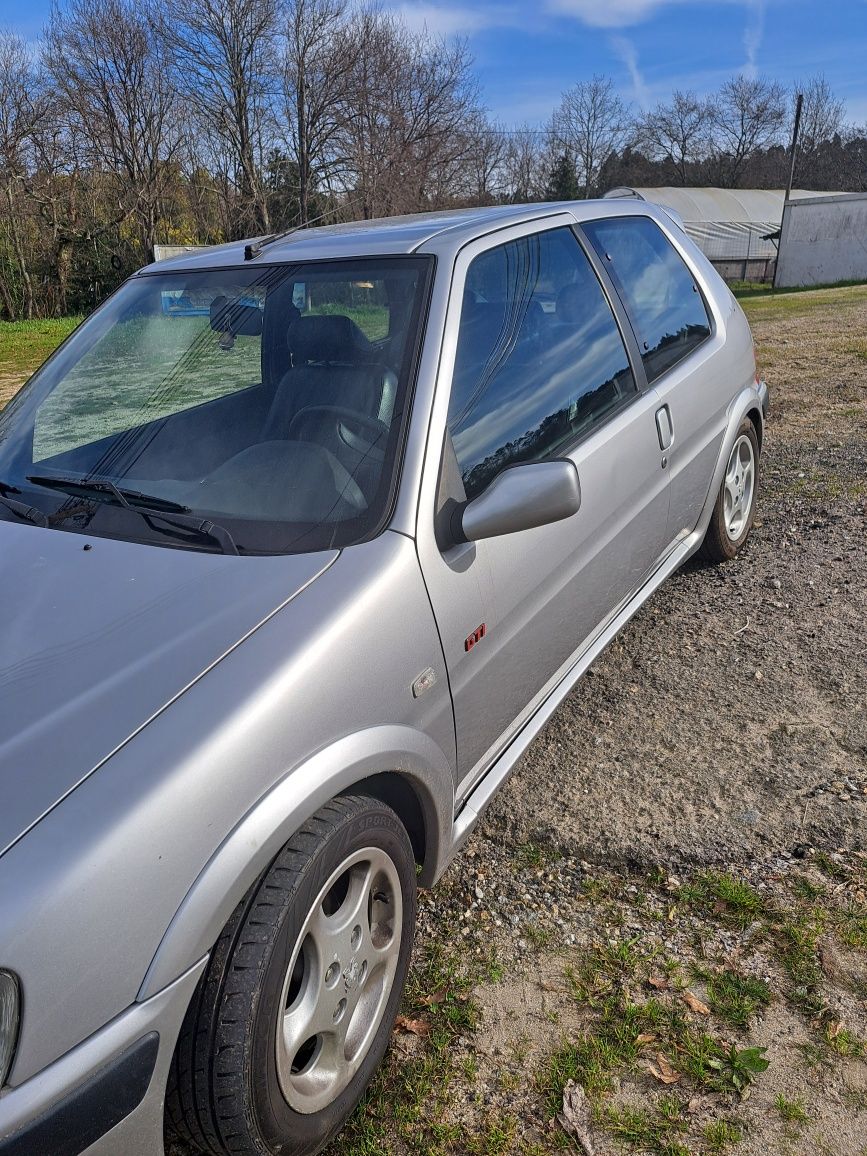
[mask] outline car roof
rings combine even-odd
[[[442,253],[456,251],[470,241],[501,228],[569,213],[578,219],[639,213],[656,216],[655,207],[649,203],[606,199],[468,208],[358,221],[299,230],[270,239],[252,261],[245,260],[245,248],[251,241],[238,241],[188,252],[147,266],[142,272],[170,272],[261,264],[265,265],[355,257],[404,255],[426,250]]]

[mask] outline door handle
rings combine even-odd
[[[660,448],[664,451],[669,449],[673,440],[673,426],[670,411],[667,404],[659,408],[656,412],[656,423]]]

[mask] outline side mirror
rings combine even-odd
[[[552,523],[569,517],[579,510],[581,501],[580,482],[575,464],[567,458],[545,462],[532,462],[510,467],[499,474],[483,493],[463,507],[460,517],[460,540],[475,541]]]

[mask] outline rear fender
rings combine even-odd
[[[728,459],[737,437],[738,430],[745,417],[750,417],[756,425],[760,446],[763,442],[764,417],[762,402],[758,386],[754,385],[746,387],[737,394],[728,407],[726,429],[710,487],[697,526],[692,535],[696,549],[704,539],[723,480]]]

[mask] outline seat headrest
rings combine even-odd
[[[307,363],[356,363],[370,354],[371,346],[361,329],[346,315],[303,315],[290,326],[287,337],[295,365]]]

